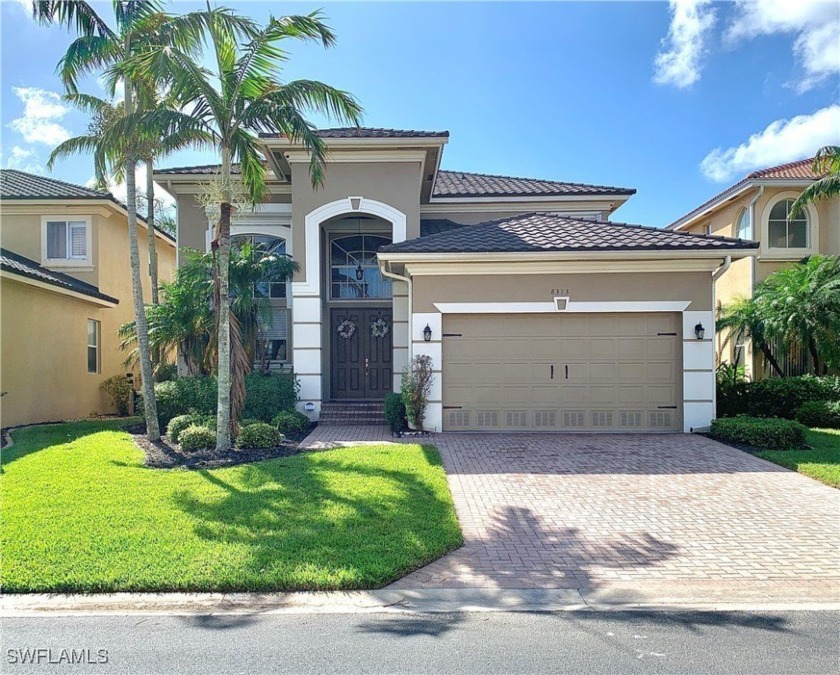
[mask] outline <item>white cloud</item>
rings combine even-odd
[[[709,0],[670,0],[671,22],[668,34],[663,41],[655,60],[654,83],[662,85],[672,85],[682,89],[689,87],[700,79],[701,59],[705,51],[706,42],[715,22],[715,13]]]
[[[813,155],[817,149],[825,145],[840,143],[840,105],[834,104],[809,115],[798,115],[788,120],[782,119],[774,121],[762,131],[752,135],[745,143],[725,149],[717,148],[707,155],[700,164],[701,171],[707,178],[719,182],[727,181],[736,176],[754,170],[801,159]]]
[[[16,145],[12,147],[9,154],[5,159],[4,164],[6,168],[12,169],[16,169],[32,173],[43,173],[44,171],[39,158],[35,152],[29,149]]]
[[[8,125],[12,129],[20,133],[27,143],[42,143],[53,147],[70,138],[70,132],[58,122],[67,114],[68,110],[57,93],[33,87],[13,87],[13,91],[24,104],[24,108],[22,116],[12,120]]]
[[[175,201],[172,196],[156,184],[155,187],[155,195],[156,205],[159,211],[161,207],[168,210],[175,208]],[[109,180],[108,188],[115,198],[125,203],[127,199],[127,185],[124,181],[119,183]],[[136,188],[140,195],[145,196],[146,188],[146,168],[145,164],[138,164],[135,173]],[[95,184],[95,178],[91,178],[87,183],[91,186]],[[145,206],[139,205],[137,210],[145,211]]]
[[[764,35],[785,34],[796,34],[793,47],[794,55],[804,68],[804,77],[796,86],[801,91],[808,90],[827,78],[840,72],[840,4],[821,0],[775,0],[771,2],[761,2],[738,0],[736,14],[726,33],[726,39],[731,43]]]

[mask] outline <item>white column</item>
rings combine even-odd
[[[321,301],[318,296],[295,294],[296,281],[292,283],[292,352],[293,370],[300,384],[299,401],[298,408],[314,421],[319,420],[322,398],[322,344]],[[307,407],[315,409],[307,411]]]
[[[424,427],[426,431],[441,432],[443,419],[442,390],[442,314],[438,312],[430,313],[414,313],[411,322],[412,355],[427,355],[431,357],[433,370],[432,389],[427,406]],[[432,332],[431,339],[427,342],[424,338],[424,329],[428,325]]]
[[[683,311],[683,410],[684,432],[708,427],[715,415],[714,326],[714,313],[710,311]],[[695,327],[698,323],[703,325],[705,333],[703,340],[698,340],[695,333]]]

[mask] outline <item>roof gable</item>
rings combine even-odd
[[[759,246],[756,242],[706,235],[699,235],[631,224],[578,219],[539,213],[530,213],[467,226],[436,234],[382,247],[380,252],[409,253],[466,253],[594,251],[669,250],[720,250],[751,249]]]

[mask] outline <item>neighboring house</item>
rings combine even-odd
[[[127,354],[119,349],[118,326],[134,319],[126,210],[111,194],[16,170],[0,170],[0,256],[1,357],[0,388],[4,394],[0,402],[3,427],[89,416],[114,411],[99,389],[101,382],[112,375],[125,375],[129,370],[122,364]],[[175,239],[158,231],[157,247],[160,280],[170,279],[175,269]],[[140,220],[140,248],[145,297],[150,298],[146,223]]]
[[[794,219],[788,218],[791,205],[806,187],[819,177],[812,172],[812,158],[753,172],[741,180],[668,226],[670,230],[732,237],[759,242],[758,256],[734,262],[718,279],[716,285],[716,307],[720,308],[738,297],[750,298],[757,284],[779,269],[812,254],[840,255],[840,198],[836,197],[811,204]],[[717,361],[744,365],[749,378],[757,379],[772,374],[761,352],[740,336],[717,335],[716,340]],[[785,358],[779,351],[775,355],[787,374],[798,374],[808,371],[808,357],[806,353]]]
[[[260,138],[270,172],[268,198],[253,210],[235,214],[232,233],[237,237],[256,237],[265,245],[292,255],[301,268],[291,283],[271,289],[276,317],[266,341],[274,359],[292,366],[301,384],[301,409],[317,420],[323,407],[381,399],[399,386],[400,374],[412,355],[430,354],[436,374],[425,422],[429,430],[683,431],[708,426],[714,414],[713,274],[729,260],[754,255],[754,243],[608,222],[611,215],[636,191],[624,188],[487,175],[439,169],[449,133],[356,128],[321,130],[330,150],[324,186],[313,190],[308,173],[309,154],[286,138],[269,135]],[[178,246],[207,248],[216,216],[200,207],[197,197],[218,166],[159,169],[154,178],[178,199]],[[708,332],[699,340],[694,330],[699,324]]]

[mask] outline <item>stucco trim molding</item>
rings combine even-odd
[[[507,314],[530,313],[623,313],[656,312],[682,312],[686,310],[691,301],[606,301],[576,302],[568,299],[565,309],[558,309],[558,304],[554,301],[545,302],[449,303],[433,303],[434,307],[444,314]]]
[[[360,196],[348,196],[348,197],[325,204],[306,215],[304,221],[304,232],[306,253],[304,270],[306,281],[292,283],[294,296],[320,296],[320,277],[321,223],[338,215],[363,213],[379,217],[392,223],[392,240],[395,244],[406,239],[407,215],[387,204]]]

